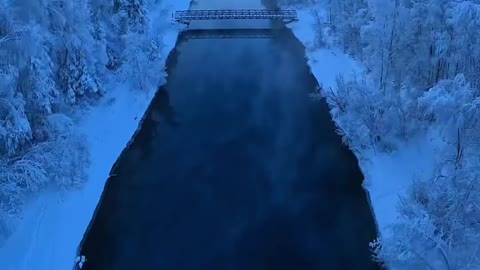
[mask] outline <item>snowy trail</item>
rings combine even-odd
[[[26,258],[23,269],[28,269],[28,265],[32,265],[33,264],[32,259],[34,251],[38,249],[39,245],[39,239],[41,231],[41,230],[47,209],[47,205],[43,202],[42,202],[39,216],[34,225],[35,229],[34,234],[32,238],[32,243],[31,243],[27,252]]]

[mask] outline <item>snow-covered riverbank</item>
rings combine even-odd
[[[373,1],[321,1],[277,0],[283,3],[301,4],[309,9],[300,11],[300,21],[290,25],[306,46],[313,72],[325,87],[323,92],[331,106],[332,117],[338,125],[344,140],[356,154],[366,179],[364,185],[371,195],[371,205],[376,217],[381,238],[371,246],[376,258],[391,269],[480,269],[480,252],[478,246],[480,239],[480,190],[478,186],[480,167],[479,149],[480,127],[480,77],[478,72],[480,29],[480,6],[470,1],[456,1],[452,0],[414,4],[391,0]],[[323,59],[321,53],[325,43],[327,47],[337,47],[360,62],[366,72],[350,67],[350,61]],[[318,66],[338,71],[340,65],[359,73],[351,79],[339,79],[336,88],[328,89],[333,77],[318,71]],[[431,15],[440,10],[445,16]]]
[[[13,234],[0,249],[0,265],[2,270],[64,270],[73,268],[78,246],[93,215],[112,166],[139,126],[142,118],[156,92],[157,88],[153,88],[143,92],[132,90],[128,83],[116,83],[106,87],[113,89],[100,101],[98,105],[85,113],[78,127],[80,133],[84,133],[88,140],[91,164],[87,171],[88,181],[81,190],[43,193],[26,207],[23,218]],[[175,45],[180,28],[170,22],[170,14],[175,10],[188,8],[190,0],[176,0],[160,5],[151,17],[152,29],[160,33],[163,38],[162,58],[159,66],[164,66],[169,53]],[[159,70],[158,75],[162,77],[163,84],[167,75]]]
[[[370,195],[371,205],[381,235],[388,233],[388,226],[396,222],[398,215],[397,206],[401,197],[408,189],[414,180],[427,178],[432,175],[435,161],[435,146],[439,144],[433,136],[419,138],[406,144],[399,142],[397,149],[390,153],[376,152],[372,149],[365,149],[356,154],[361,168],[365,177],[364,187]],[[292,30],[297,38],[303,43],[306,49],[307,60],[313,74],[322,86],[324,91],[336,90],[336,79],[339,74],[347,79],[364,72],[364,66],[337,48],[317,46],[318,17],[320,22],[325,21],[326,15],[325,9],[320,6],[310,7],[297,9],[299,20],[288,25]],[[328,35],[324,35],[326,43],[330,43]],[[337,122],[338,126],[342,127],[342,123]]]

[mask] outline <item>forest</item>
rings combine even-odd
[[[306,6],[322,5],[328,15],[325,20],[318,16],[317,46],[331,46],[338,47],[365,66],[365,72],[355,75],[353,79],[338,77],[336,89],[324,89],[340,134],[352,150],[360,157],[368,151],[379,152],[393,152],[403,145],[417,143],[419,137],[433,137],[439,154],[435,158],[435,173],[426,179],[408,179],[412,184],[406,195],[402,197],[398,206],[399,219],[371,245],[375,259],[395,269],[475,269],[480,265],[480,114],[480,0],[281,0],[283,4]]]
[[[110,83],[130,80],[140,92],[148,80],[145,69],[157,58],[162,40],[150,32],[147,14],[148,6],[144,0],[116,0],[112,1],[96,0],[85,1],[41,0],[0,0],[0,241],[10,233],[21,215],[24,205],[38,193],[47,190],[69,190],[81,188],[86,179],[85,170],[89,163],[89,154],[84,135],[75,130],[77,123],[81,120],[83,113],[108,91],[112,91]]]
[[[435,161],[435,173],[426,179],[410,179],[413,184],[398,206],[399,221],[391,227],[391,233],[382,235],[371,244],[375,259],[395,269],[472,269],[480,265],[480,133],[480,0],[277,0],[283,4],[324,5],[329,19],[318,22],[317,46],[336,46],[364,65],[366,71],[350,79],[338,77],[336,89],[324,89],[340,134],[347,145],[359,156],[368,151],[393,152],[406,143],[415,144],[420,137],[433,136],[440,151]],[[149,6],[145,0],[100,0],[78,1],[50,0],[0,0],[0,241],[12,231],[24,206],[35,194],[48,189],[79,189],[86,179],[84,168],[90,163],[85,138],[74,129],[83,113],[108,91],[112,82],[130,80],[140,92],[149,81],[155,83],[155,76],[144,71],[158,58],[162,42],[161,37],[151,33],[147,13]]]

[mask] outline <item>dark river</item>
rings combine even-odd
[[[245,38],[249,31],[242,31],[242,37],[227,39],[181,39],[171,54],[168,63],[168,83],[159,89],[133,142],[119,158],[106,185],[100,204],[79,250],[88,259],[83,269],[108,270],[249,270],[266,269],[279,270],[340,269],[377,269],[370,259],[368,244],[377,234],[365,192],[361,186],[363,178],[355,157],[342,143],[334,128],[325,100],[312,100],[309,95],[318,85],[306,64],[304,49],[289,30],[277,29],[270,32],[271,38]]]

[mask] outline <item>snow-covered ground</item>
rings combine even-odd
[[[436,153],[438,150],[435,138],[429,137],[421,137],[415,141],[411,141],[407,143],[399,143],[399,149],[391,153],[366,151],[359,163],[366,179],[364,186],[370,195],[371,205],[374,211],[375,217],[381,234],[385,234],[389,232],[388,225],[394,224],[398,216],[397,207],[399,200],[409,188],[413,181],[419,181],[423,179],[428,179],[433,173]]]
[[[398,216],[397,206],[400,198],[408,189],[413,180],[424,179],[432,175],[435,162],[435,153],[440,143],[434,139],[435,135],[418,138],[407,143],[399,143],[398,149],[390,153],[376,153],[372,150],[366,150],[358,157],[360,166],[365,176],[364,187],[370,195],[371,204],[379,229],[380,234],[388,233],[388,225],[395,223]],[[325,10],[319,6],[297,9],[299,20],[288,25],[297,37],[305,46],[307,59],[312,72],[324,89],[335,88],[337,75],[341,74],[347,78],[364,71],[363,65],[338,49],[315,46],[315,39],[318,26],[315,13],[325,18]]]
[[[112,89],[101,101],[99,105],[86,112],[79,124],[79,132],[85,133],[90,147],[91,165],[88,169],[88,181],[82,190],[44,193],[27,205],[22,219],[14,233],[0,249],[0,270],[61,270],[72,269],[80,242],[93,215],[112,166],[136,131],[145,112],[155,94],[157,88],[142,92],[131,90],[128,84],[119,84],[107,86]],[[171,0],[159,7],[151,18],[152,27],[162,27],[153,30],[162,34],[164,45],[162,53],[163,57],[161,65],[165,65],[166,57],[175,45],[180,27],[170,23],[170,13],[179,9],[188,9],[190,0]],[[165,83],[165,74],[159,74]]]

